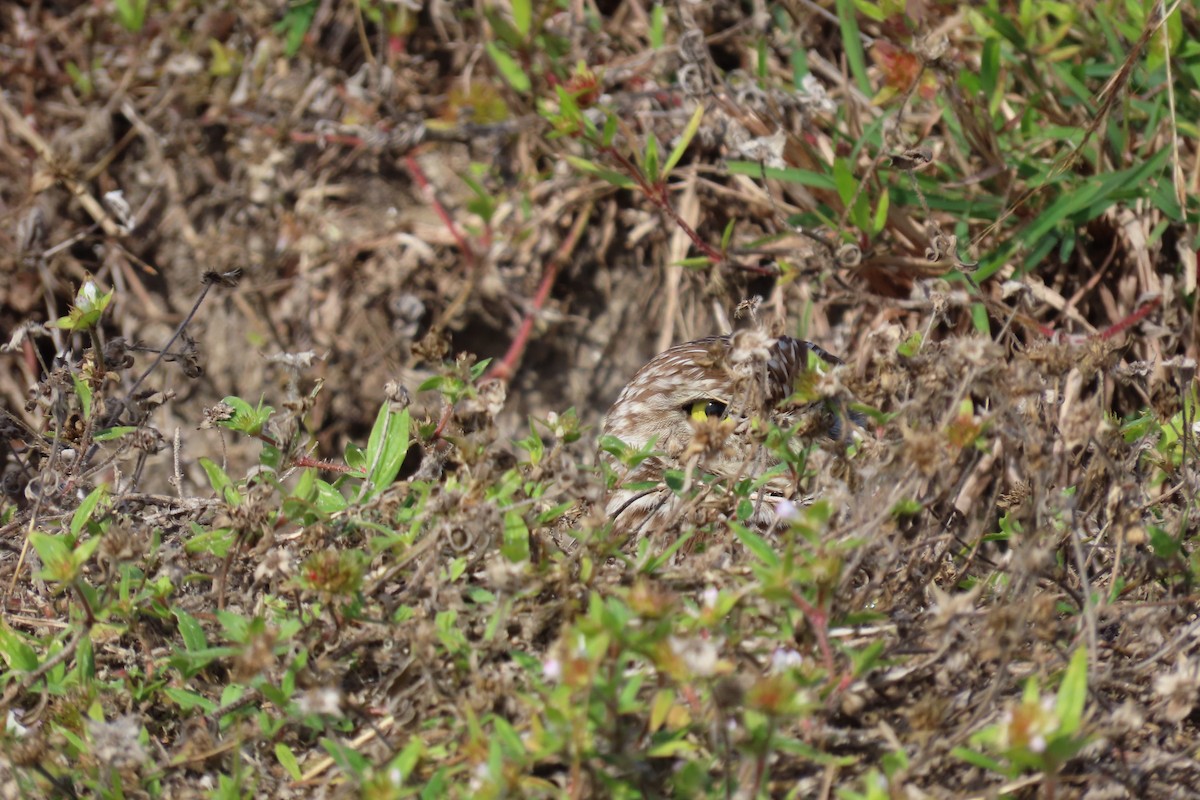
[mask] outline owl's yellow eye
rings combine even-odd
[[[714,400],[707,400],[701,399],[691,403],[686,409],[692,419],[701,422],[711,418],[719,419],[723,416],[727,408],[727,404]]]

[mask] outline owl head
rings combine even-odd
[[[689,476],[700,471],[724,480],[758,475],[779,462],[761,445],[767,422],[796,431],[798,436],[841,435],[840,419],[825,403],[797,401],[820,371],[820,365],[836,365],[842,362],[812,343],[789,337],[774,338],[752,329],[727,336],[710,337],[678,345],[656,356],[635,374],[604,418],[603,433],[638,451],[653,447],[653,454],[623,475],[616,458],[606,452],[605,457],[621,477],[605,508],[619,528],[640,532],[680,512],[678,496],[662,483],[666,469],[679,469]]]

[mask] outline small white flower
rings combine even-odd
[[[260,582],[272,578],[290,575],[293,567],[291,552],[286,548],[271,548],[255,568],[254,573],[255,579]]]
[[[803,658],[799,652],[793,649],[780,647],[776,649],[772,654],[770,668],[771,672],[778,673],[788,669],[799,667],[803,662]]]
[[[702,602],[705,608],[714,608],[719,598],[719,592],[715,586],[709,586],[704,591],[702,595]]]
[[[1179,722],[1190,715],[1200,696],[1200,663],[1189,659],[1181,654],[1178,658],[1175,671],[1157,676],[1154,683],[1155,692],[1166,702],[1162,713],[1169,722]]]
[[[753,329],[743,329],[731,335],[729,359],[734,366],[744,365],[765,364],[771,359],[771,349],[778,340],[761,330]]]
[[[836,110],[836,103],[829,98],[825,88],[811,72],[802,79],[800,95],[801,100],[812,109],[819,112],[830,113]]]
[[[760,162],[768,167],[782,169],[788,165],[783,157],[783,150],[786,143],[786,132],[781,128],[774,134],[768,136],[753,138],[741,144],[738,149],[739,153],[749,160]]]
[[[302,693],[297,697],[297,706],[302,714],[317,714],[338,717],[343,716],[341,708],[342,694],[338,689],[331,687],[323,687],[309,690]]]
[[[683,660],[685,664],[692,673],[699,677],[709,677],[715,674],[719,656],[718,644],[711,639],[693,637],[688,639],[682,639],[673,637],[668,641],[672,651]]]
[[[81,307],[85,305],[94,306],[99,300],[100,296],[100,292],[94,281],[88,280],[79,288],[77,305]]]
[[[560,660],[553,657],[549,657],[543,663],[543,676],[548,680],[558,682],[562,677],[562,664]]]
[[[95,758],[107,766],[117,769],[131,769],[145,762],[148,756],[139,739],[141,728],[140,718],[132,714],[118,717],[110,721],[87,720],[86,725],[92,744],[92,753]]]
[[[124,233],[131,233],[134,229],[136,224],[129,204],[121,190],[113,190],[104,194],[102,198],[105,206],[117,219]]]
[[[777,517],[780,521],[789,523],[800,519],[800,513],[796,504],[792,500],[784,499],[778,502],[775,509]]]
[[[7,715],[5,728],[6,732],[13,735],[18,738],[26,737],[30,729],[20,724],[19,719],[21,712],[10,709]]]

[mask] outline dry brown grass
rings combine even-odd
[[[836,15],[851,3],[679,4],[660,13],[644,2],[539,4],[528,23],[489,3],[363,3],[150,4],[143,25],[123,26],[114,4],[42,2],[0,9],[0,356],[0,578],[8,593],[0,636],[4,711],[2,796],[426,796],[1175,797],[1195,795],[1200,653],[1196,608],[1195,329],[1200,18],[1189,4],[1170,5],[1165,26],[1114,1],[1064,12],[1035,1],[1028,21],[1010,4],[907,3],[908,18],[859,14],[857,37]],[[822,499],[770,539],[782,566],[730,514],[697,533],[688,558],[662,561],[614,541],[599,514],[606,476],[593,465],[598,418],[636,368],[668,344],[752,324],[812,339],[850,362],[836,375],[872,414],[851,451],[824,443],[805,462],[804,490]],[[1077,650],[1088,652],[1081,750],[1016,768],[1026,685],[1052,698]],[[348,442],[365,446],[381,403],[412,415],[411,443],[395,484],[361,497]],[[90,279],[115,295],[95,330],[54,328]],[[267,427],[222,418],[227,395],[275,407]],[[656,172],[698,108],[705,111],[669,181]],[[1010,736],[1007,749],[978,740],[990,725]],[[795,80],[801,63],[828,97]]]

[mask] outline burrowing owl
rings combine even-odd
[[[605,509],[618,528],[636,537],[680,521],[683,515],[703,505],[704,497],[689,504],[663,482],[667,469],[681,470],[685,485],[703,473],[726,480],[759,475],[778,463],[762,445],[763,421],[769,420],[783,428],[796,430],[798,437],[841,436],[841,419],[826,402],[781,403],[795,394],[798,381],[809,374],[810,360],[827,365],[842,364],[841,360],[809,342],[789,337],[774,338],[750,329],[729,336],[710,337],[678,345],[656,356],[635,374],[604,418],[603,433],[639,450],[653,443],[654,454],[628,471],[609,454],[604,456],[617,472],[620,482],[609,498]],[[787,496],[792,481],[782,473],[762,488],[759,498]],[[756,514],[760,524],[774,512],[760,502]],[[722,488],[713,484],[708,499]]]

